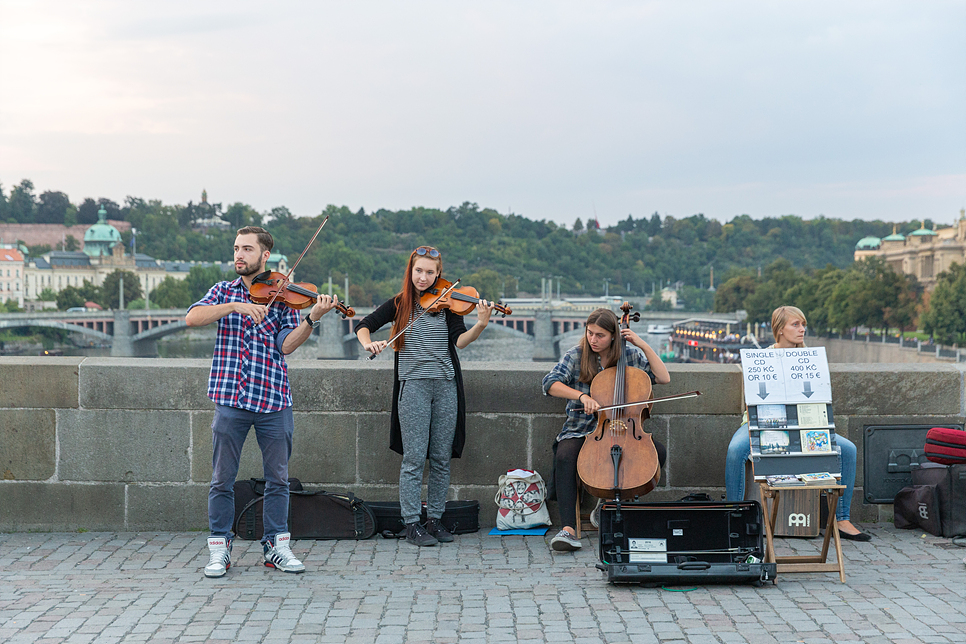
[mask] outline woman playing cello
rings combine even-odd
[[[374,355],[388,347],[388,341],[373,341],[370,335],[387,323],[392,323],[392,333],[399,336],[392,345],[395,350],[395,372],[389,448],[403,455],[399,481],[399,492],[402,517],[406,525],[406,541],[418,546],[430,546],[455,539],[440,522],[450,482],[450,459],[460,457],[465,440],[465,403],[460,365],[456,349],[465,347],[478,338],[488,323],[494,305],[481,299],[476,305],[477,323],[467,331],[462,317],[449,310],[434,313],[420,306],[421,297],[435,285],[442,272],[441,253],[433,247],[421,246],[410,254],[400,293],[363,319],[356,328],[357,337],[364,349]],[[419,523],[421,511],[421,486],[427,455],[430,462],[427,511],[428,519],[425,527]]]
[[[554,483],[563,527],[551,541],[551,548],[560,551],[571,551],[581,548],[581,541],[576,538],[577,464],[578,456],[586,436],[595,430],[596,423],[595,412],[602,406],[590,396],[590,385],[595,376],[604,369],[616,365],[620,357],[618,333],[623,337],[627,366],[643,370],[654,383],[666,384],[670,382],[668,370],[652,347],[631,329],[619,329],[618,317],[610,309],[602,308],[591,313],[586,322],[584,335],[579,345],[570,349],[543,380],[544,394],[567,399],[567,419],[555,440],[554,451]],[[659,462],[663,468],[667,451],[662,443],[654,440]]]

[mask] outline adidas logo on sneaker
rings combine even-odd
[[[290,545],[291,536],[289,532],[276,535],[274,539],[269,539],[263,547],[264,551],[264,562],[265,566],[275,568],[284,572],[299,574],[305,572],[305,567],[302,562],[295,557],[291,550]]]

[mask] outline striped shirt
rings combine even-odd
[[[454,378],[454,369],[449,350],[448,328],[445,315],[428,313],[419,317],[425,310],[416,303],[411,316],[411,320],[419,318],[406,333],[404,346],[399,355],[399,380],[422,379],[444,379],[449,380]]]
[[[545,377],[542,384],[544,394],[549,396],[549,389],[553,383],[560,382],[583,393],[590,394],[590,384],[579,381],[580,375],[581,347],[578,345],[567,351],[561,359]],[[566,408],[567,418],[555,441],[586,436],[596,428],[596,416],[584,412],[583,404],[575,400],[568,400]],[[648,360],[640,349],[625,341],[624,351],[628,367],[633,367],[643,370],[650,378],[653,385],[655,381]],[[598,360],[597,372],[602,370]]]
[[[287,335],[300,324],[300,318],[297,310],[276,304],[270,308],[265,319],[257,326],[250,317],[232,313],[218,320],[217,334],[208,386],[208,397],[217,404],[262,413],[279,411],[293,405],[285,361],[281,351],[281,345]],[[240,278],[215,284],[201,300],[190,307],[212,305],[234,302],[251,302],[247,289]]]

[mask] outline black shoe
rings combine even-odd
[[[853,534],[846,533],[840,530],[839,533],[840,538],[842,539],[861,542],[867,542],[871,540],[872,536],[866,533],[860,532]]]
[[[429,518],[426,523],[425,528],[427,532],[435,538],[438,542],[445,543],[453,542],[456,538],[444,526],[439,519]]]
[[[427,532],[425,528],[417,522],[406,524],[405,539],[408,543],[421,547],[437,545],[438,541],[434,536]]]

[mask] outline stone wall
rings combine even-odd
[[[897,344],[877,342],[867,342],[842,339],[833,339],[811,336],[806,341],[807,346],[821,346],[826,348],[829,363],[915,363],[954,364],[955,358],[936,357],[935,348],[924,348],[920,352],[914,340],[901,347]]]
[[[204,360],[30,357],[0,359],[0,525],[2,531],[55,530],[206,530],[207,487],[211,472],[210,426],[214,407],[205,395],[209,362]],[[367,500],[395,500],[400,457],[387,449],[392,370],[390,364],[340,361],[292,361],[290,369],[295,405],[296,436],[290,471],[311,489],[348,490]],[[564,402],[541,394],[540,382],[550,365],[522,363],[469,363],[464,367],[468,408],[468,439],[463,458],[453,462],[452,499],[480,499],[484,526],[495,523],[494,491],[497,478],[510,467],[528,467],[550,476],[552,440],[562,424]],[[649,423],[649,429],[668,446],[669,459],[658,488],[649,499],[674,500],[691,491],[706,491],[716,498],[723,494],[725,452],[740,417],[740,369],[734,365],[669,365],[673,384],[655,387],[655,396],[700,389],[702,397],[664,404]],[[877,520],[880,507],[863,504],[863,427],[869,424],[964,422],[963,369],[955,365],[831,365],[838,431],[860,446],[853,518],[862,521]],[[260,476],[261,470],[257,447],[252,439],[246,444],[240,478]]]

